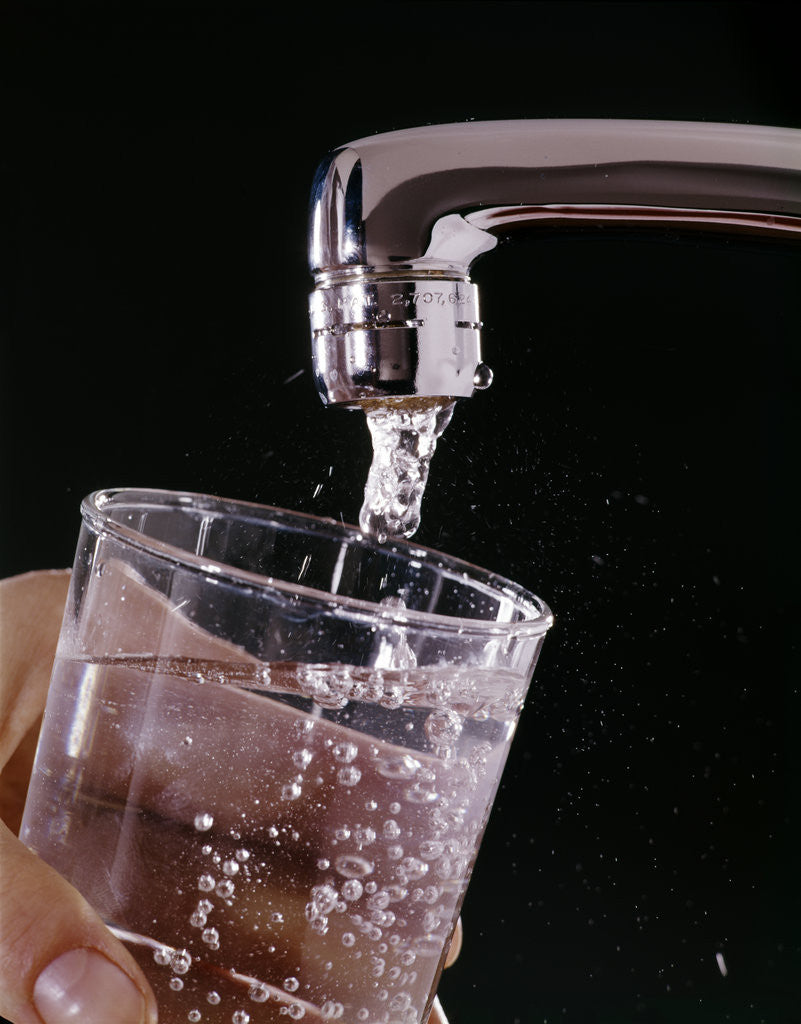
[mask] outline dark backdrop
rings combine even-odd
[[[419,540],[511,576],[544,596],[556,612],[465,908],[466,948],[441,987],[452,1024],[686,1024],[792,1024],[801,1020],[798,855],[800,793],[797,606],[799,256],[776,246],[661,234],[618,236],[599,231],[508,245],[479,262],[486,357],[497,377],[491,390],[460,406],[434,460]],[[96,487],[129,484],[195,489],[355,519],[369,455],[368,433],[358,414],[324,410],[312,390],[306,332],[305,204],[316,163],[328,149],[374,131],[469,118],[598,116],[743,121],[799,127],[797,65],[786,5],[766,3],[353,3],[294,9],[198,0],[194,3],[4,4],[0,10],[2,133],[0,158],[3,502],[2,574],[71,562],[81,496]]]

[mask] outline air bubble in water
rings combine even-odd
[[[233,1024],[249,1024],[251,1018],[247,1012],[242,1010],[238,1010],[233,1013],[231,1020]]]
[[[211,892],[215,887],[215,880],[213,876],[209,874],[202,874],[198,881],[198,888],[204,892]]]
[[[207,915],[198,909],[194,911],[190,918],[190,925],[197,928],[203,928],[207,922]]]
[[[299,986],[299,982],[297,978],[293,977],[287,977],[283,982],[283,987],[285,991],[290,992],[296,992]]]
[[[185,948],[174,952],[170,960],[170,964],[171,968],[175,974],[186,974],[190,969],[192,962],[192,957]]]
[[[249,860],[250,856],[250,852],[246,849],[238,849],[235,854],[236,860],[240,862],[240,863],[244,863]]]
[[[288,1009],[288,1014],[291,1019],[296,1020],[302,1019],[305,1015],[305,1008],[299,1003],[292,1003]]]
[[[342,885],[342,894],[345,899],[351,901],[359,899],[363,893],[363,887],[361,882],[356,879],[350,879]]]
[[[389,819],[384,822],[382,831],[385,838],[394,839],[400,836],[402,830],[395,819]]]
[[[294,752],[292,757],[293,763],[299,770],[305,770],[311,762],[313,758],[312,752],[304,748]]]
[[[235,891],[235,884],[229,879],[227,878],[220,881],[217,885],[215,889],[216,894],[223,898],[228,899],[232,897]]]
[[[351,854],[347,854],[337,858],[334,865],[337,872],[346,878],[361,878],[373,872],[374,868],[373,863],[364,858]]]
[[[165,966],[170,963],[172,956],[172,951],[167,947],[159,947],[154,951],[153,956],[154,961],[161,966]]]
[[[353,831],[353,837],[357,844],[360,851],[364,846],[368,846],[374,843],[376,839],[376,833],[374,829],[368,826],[356,825]]]
[[[311,888],[311,900],[306,904],[305,913],[306,919],[312,922],[329,914],[335,907],[339,898],[337,891],[330,885],[325,884]]]
[[[285,801],[292,801],[297,799],[301,794],[301,787],[296,781],[283,786],[281,793],[281,799]]]
[[[206,999],[209,1004],[213,1005],[217,1005],[220,1003],[221,999],[220,995],[215,991],[210,991],[207,995]]]
[[[361,780],[361,771],[356,767],[352,765],[348,765],[339,770],[337,777],[340,784],[351,787],[355,785]]]
[[[193,1024],[202,1020],[202,1016],[199,1010],[194,1009],[189,1011],[187,1018]]]
[[[348,742],[343,742],[335,745],[333,749],[333,755],[336,760],[346,764],[348,764],[354,760],[358,753],[358,748],[355,744]]]
[[[449,748],[454,746],[458,740],[463,728],[463,720],[456,712],[450,709],[439,709],[430,713],[425,722],[424,730],[431,743],[436,747],[442,747]]]
[[[377,767],[378,773],[384,777],[392,779],[411,780],[417,773],[421,767],[421,763],[416,759],[408,755],[402,755],[400,756],[386,759],[378,762]]]
[[[355,943],[355,936],[351,932],[347,932],[342,935],[341,941],[344,946],[348,947],[352,947]]]
[[[442,855],[444,848],[444,843],[434,840],[426,840],[421,843],[419,849],[420,855],[424,860],[429,861],[435,860]]]
[[[341,1003],[331,1000],[327,1000],[323,1005],[321,1009],[323,1019],[328,1020],[340,1019],[344,1012],[344,1007]]]
[[[194,826],[197,831],[202,832],[208,831],[212,826],[214,822],[214,818],[210,813],[204,812],[195,816],[194,822]]]
[[[201,937],[204,943],[210,946],[216,945],[219,941],[219,933],[217,929],[213,928],[206,928],[202,933]]]
[[[169,986],[173,991],[180,991],[184,988],[184,983],[182,979],[178,977],[174,977],[170,979]]]
[[[267,986],[262,983],[255,983],[250,988],[249,993],[249,997],[254,1003],[263,1003],[269,1000],[269,991]]]
[[[223,864],[222,869],[225,874],[230,877],[234,877],[239,873],[240,865],[237,860],[226,860]]]

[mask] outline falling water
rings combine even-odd
[[[364,499],[359,520],[362,531],[383,542],[390,538],[410,537],[420,524],[421,504],[436,443],[450,421],[455,403],[447,398],[402,398],[368,403],[365,409],[373,444],[373,458],[366,485]]]

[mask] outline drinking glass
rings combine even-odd
[[[272,508],[196,494],[120,489],[97,492],[85,499],[76,559],[22,831],[24,841],[77,887],[137,958],[155,990],[162,1024],[192,1021],[232,1024],[338,1020],[346,1024],[419,1024],[426,1019],[523,700],[551,615],[542,601],[498,576],[410,543],[381,544],[340,523]]]

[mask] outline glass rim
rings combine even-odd
[[[81,501],[82,519],[98,533],[112,537],[151,556],[220,581],[248,588],[277,591],[298,598],[328,603],[335,614],[408,627],[413,625],[432,630],[484,635],[523,636],[544,635],[553,623],[553,613],[541,598],[510,580],[466,561],[402,539],[395,539],[382,544],[356,527],[341,521],[240,499],[230,499],[198,492],[155,488],[117,487],[94,490]],[[133,527],[113,521],[109,516],[110,509],[121,505],[184,509],[241,515],[280,527],[282,523],[302,524],[309,532],[358,547],[396,556],[410,562],[426,563],[434,572],[443,572],[512,602],[516,610],[527,617],[514,621],[466,618],[412,609],[386,608],[368,599],[336,594],[283,579],[235,567],[148,536]]]

